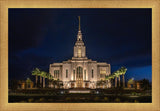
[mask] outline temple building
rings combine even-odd
[[[58,79],[62,81],[63,82],[63,86],[65,89],[72,88],[89,88],[93,89],[97,88],[97,82],[101,80],[105,80],[105,76],[111,74],[111,67],[109,63],[103,62],[92,61],[92,60],[87,58],[86,53],[86,48],[83,41],[82,36],[82,34],[80,26],[80,16],[79,18],[79,28],[77,36],[77,40],[75,43],[73,50],[73,57],[70,59],[61,63],[56,63],[50,64],[49,70],[50,74],[55,78],[53,79]],[[111,86],[111,81],[109,80],[107,80],[105,85],[103,85],[103,88],[110,88]],[[51,86],[49,87],[54,87],[52,86]]]

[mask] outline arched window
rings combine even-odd
[[[83,68],[81,67],[77,67],[77,78],[83,78]]]
[[[54,70],[54,76],[55,78],[59,78],[59,70]]]

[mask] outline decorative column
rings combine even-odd
[[[123,76],[123,86],[125,89],[125,84],[124,73]]]
[[[115,77],[115,87],[117,87],[117,77]]]
[[[120,76],[118,77],[119,81],[119,88],[120,86]]]

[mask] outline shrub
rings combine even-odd
[[[124,103],[130,103],[128,101],[124,101]]]
[[[134,96],[138,93],[135,92],[130,93]]]
[[[28,101],[29,102],[33,102],[35,100],[33,98],[29,98]]]
[[[39,102],[45,102],[45,98],[41,98],[40,97]]]
[[[48,102],[52,102],[54,100],[52,99],[48,99]]]
[[[120,102],[120,100],[121,99],[117,98],[116,97],[115,102]]]
[[[77,97],[74,98],[76,102],[77,101],[80,99]]]
[[[99,100],[99,97],[95,97],[94,100],[97,101]]]
[[[107,102],[108,102],[108,97],[104,97],[104,101]]]
[[[134,99],[134,103],[139,103],[139,101],[135,100]]]
[[[91,101],[89,100],[92,98],[88,97],[86,99],[87,101]]]
[[[72,98],[68,97],[64,100],[69,101],[71,101],[71,99]]]
[[[20,103],[26,103],[26,101],[22,100],[24,101],[20,101]]]

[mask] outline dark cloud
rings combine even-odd
[[[9,58],[11,58],[9,64],[10,62],[9,67],[10,65],[9,69],[10,77],[13,78],[24,78],[26,79],[27,77],[31,77],[31,71],[35,68],[37,67],[48,72],[49,64],[51,64],[53,60],[53,58],[49,57],[47,57],[36,55],[32,53],[22,54],[24,52],[21,52],[15,55],[11,55],[13,56]]]
[[[46,35],[47,35],[49,24],[51,17],[50,19],[50,14],[47,14],[42,11],[41,11],[36,10],[34,13],[34,11],[30,9],[24,10],[26,9],[9,9],[9,43],[10,47],[8,48],[11,48],[10,51],[18,51],[25,50],[30,48],[34,48],[40,46],[44,40]],[[52,19],[56,21],[56,16]]]

